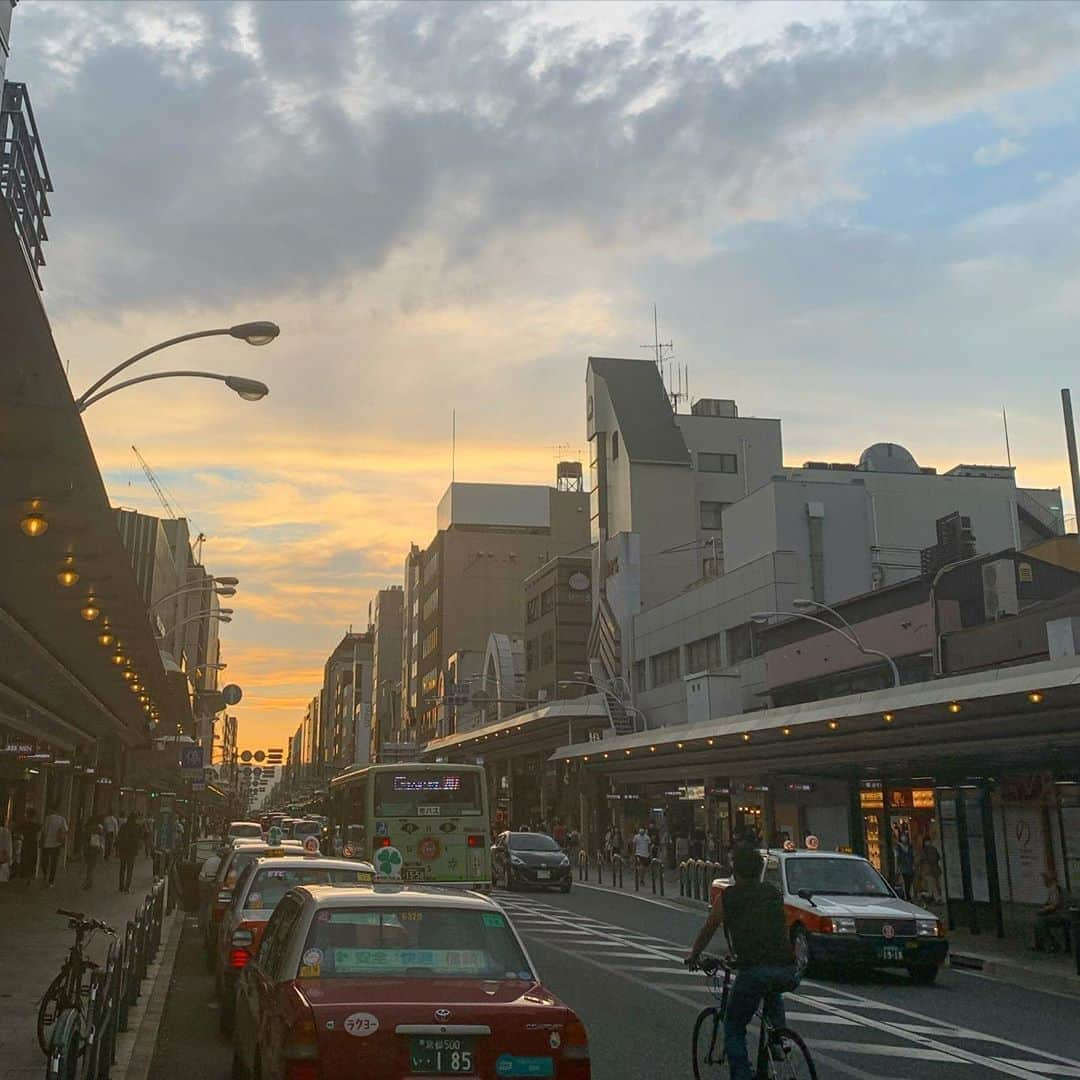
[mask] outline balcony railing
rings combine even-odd
[[[45,264],[42,246],[48,238],[44,220],[51,215],[47,198],[53,188],[25,83],[5,81],[0,99],[0,195],[8,204],[30,268],[40,289],[42,285],[40,270]]]

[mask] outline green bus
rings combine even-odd
[[[491,831],[485,770],[479,765],[400,763],[351,768],[330,781],[330,815],[345,856],[371,861],[380,875],[412,882],[462,886],[482,890],[491,889]]]

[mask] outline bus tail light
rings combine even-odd
[[[391,846],[391,839],[386,836],[381,837],[377,837],[374,842],[374,847],[377,848],[387,847]]]
[[[483,846],[484,838],[482,834],[469,834],[467,837],[467,844],[469,848],[479,848]]]

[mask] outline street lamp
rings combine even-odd
[[[892,676],[894,689],[901,685],[900,673],[893,658],[883,651],[864,646],[854,629],[841,616],[837,615],[848,631],[818,617],[801,611],[768,611],[755,613],[750,616],[752,623],[765,623],[776,617],[798,618],[815,623],[841,636],[862,654],[876,656],[885,661],[889,666]],[[795,601],[794,606],[814,604],[832,611],[824,605],[819,605],[815,602],[803,601]]]
[[[230,336],[256,346],[268,345],[280,334],[280,328],[270,321],[256,321],[236,325],[228,328],[219,328],[194,332],[169,339],[159,343],[134,355],[113,368],[88,388],[76,401],[81,412],[95,392],[114,376],[147,356],[177,344],[196,339],[215,336]]]
[[[232,621],[233,609],[222,608],[217,610],[207,609],[201,612],[196,613],[182,620],[167,631],[164,637],[174,632],[191,622],[206,619],[217,619],[221,622],[228,623]]]
[[[244,377],[199,371],[178,370],[149,374],[126,380],[90,396],[85,395],[76,402],[78,410],[81,414],[91,405],[116,392],[134,385],[159,379],[183,377],[196,378],[205,378],[223,382],[243,399],[249,401],[258,401],[269,394],[269,388],[260,381]]]
[[[236,594],[236,586],[239,582],[239,578],[227,576],[214,576],[209,579],[212,584],[215,595],[230,597]],[[189,592],[202,591],[206,586],[206,581],[193,583],[188,583],[179,587],[151,604],[148,610],[152,611],[161,604]]]

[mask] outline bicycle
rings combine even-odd
[[[75,932],[75,940],[60,971],[48,987],[40,1003],[37,1020],[37,1038],[43,1054],[50,1055],[50,1031],[65,1009],[73,1009],[83,1016],[85,1007],[84,998],[92,1005],[98,996],[99,981],[92,978],[100,966],[84,955],[84,949],[98,929],[115,936],[115,930],[100,920],[86,918],[84,914],[57,908],[57,913],[68,918],[68,927]],[[89,1015],[93,1018],[92,1009]]]
[[[732,979],[736,966],[733,959],[702,955],[695,966],[707,976],[711,991],[720,1004],[708,1006],[701,1011],[694,1026],[692,1048],[694,1080],[709,1080],[723,1075],[726,1059],[724,1040],[724,1022]],[[757,1012],[760,1026],[755,1075],[758,1080],[817,1080],[817,1073],[810,1053],[803,1039],[788,1027],[772,1027],[760,1006]],[[797,983],[793,982],[787,989],[793,989]]]

